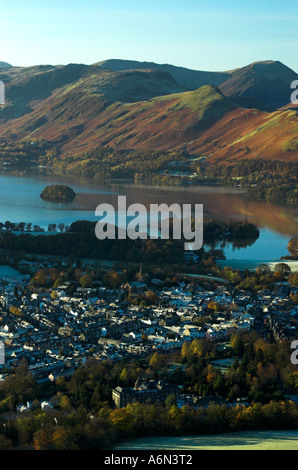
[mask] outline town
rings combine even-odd
[[[18,364],[25,360],[28,366],[28,372],[38,384],[54,383],[61,376],[69,377],[91,357],[97,361],[109,360],[114,362],[124,360],[148,358],[155,354],[169,354],[179,352],[185,343],[203,339],[215,345],[219,356],[212,361],[213,367],[224,370],[233,364],[234,360],[230,353],[231,338],[256,330],[261,336],[278,342],[294,340],[297,336],[298,305],[293,300],[298,295],[298,288],[284,280],[275,282],[272,288],[256,292],[235,289],[225,282],[213,281],[211,276],[207,288],[191,279],[178,279],[172,286],[160,279],[147,277],[142,265],[132,281],[124,282],[117,287],[105,287],[98,281],[76,283],[69,281],[55,283],[53,288],[26,288],[37,273],[46,272],[55,268],[52,261],[28,261],[21,259],[19,263],[20,272],[10,266],[1,266],[0,323],[0,339],[5,347],[4,362],[0,367],[0,378],[2,382],[13,372]],[[118,407],[125,406],[130,402],[126,392],[124,400],[121,386],[113,391],[113,404]],[[179,390],[170,386],[162,401],[170,394],[179,395]],[[19,403],[16,411],[26,411],[29,407],[24,403]],[[153,392],[143,383],[143,390],[149,390],[149,395],[143,394],[147,398]],[[158,384],[154,390],[166,390]],[[176,366],[170,363],[166,366],[174,370]],[[129,396],[134,400],[137,394],[131,392]],[[191,253],[186,253],[185,257],[191,257]],[[139,383],[136,390],[142,390]],[[141,302],[133,301],[142,298]]]

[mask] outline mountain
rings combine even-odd
[[[103,68],[114,71],[135,70],[157,69],[169,73],[175,80],[178,83],[190,91],[205,85],[211,84],[217,86],[222,83],[230,77],[229,72],[214,72],[198,71],[166,64],[157,64],[153,62],[142,62],[127,60],[123,60],[112,59],[97,63]]]
[[[77,99],[80,103],[83,94],[90,97],[94,96],[95,100],[101,97],[110,102],[133,102],[145,100],[158,96],[185,91],[185,88],[177,84],[171,75],[159,70],[146,70],[142,71],[134,70],[115,73],[104,69],[96,65],[92,66],[81,64],[70,64],[65,66],[42,66],[14,69],[0,74],[0,78],[5,82],[8,105],[0,113],[0,119],[14,119],[32,111],[36,104],[52,96],[55,91],[60,90],[59,95],[54,97],[59,101],[60,95],[71,96],[82,93]]]
[[[290,90],[290,86],[293,81],[298,79],[298,75],[292,70],[287,67],[280,62],[276,61],[267,61],[263,62],[258,62],[254,63],[230,73],[230,78],[220,85],[220,89],[225,95],[230,97],[241,106],[254,107],[268,109],[275,109],[283,107],[289,102]]]
[[[171,74],[175,81],[189,90],[193,90],[205,85],[216,85],[227,96],[231,98],[241,106],[266,110],[270,110],[282,107],[288,104],[290,94],[289,92],[291,82],[298,79],[298,74],[280,62],[278,61],[270,61],[256,62],[242,68],[224,72],[210,72],[198,71],[166,64],[162,65],[151,62],[142,62],[113,59],[97,63],[102,67],[109,70],[119,71],[135,69],[159,69]]]
[[[13,66],[5,62],[0,61],[0,69],[9,68],[10,68],[12,67]]]
[[[154,150],[182,149],[210,164],[217,162],[233,162],[243,159],[271,159],[287,161],[298,160],[298,122],[296,109],[287,109],[291,92],[289,80],[297,75],[281,63],[271,61],[252,64],[246,67],[227,72],[199,72],[168,66],[155,67],[153,63],[144,63],[111,60],[91,65],[75,64],[53,66],[15,67],[1,70],[0,79],[5,83],[7,103],[0,108],[0,139],[8,143],[26,139],[42,139],[56,144],[64,156],[95,149],[100,146],[109,146],[117,149]],[[195,80],[201,85],[189,91],[190,81],[194,87]],[[261,102],[260,107],[252,106],[252,102]],[[217,80],[217,85],[212,84],[203,81]],[[285,109],[275,109],[284,102]],[[184,82],[179,76],[185,71]],[[280,89],[279,96],[272,92]],[[240,104],[246,99],[247,106]]]

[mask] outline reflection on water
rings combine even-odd
[[[72,178],[43,175],[21,176],[2,174],[0,178],[0,221],[4,223],[7,219],[12,222],[29,222],[45,227],[50,223],[61,223],[69,224],[78,219],[96,220],[95,209],[100,203],[110,203],[116,208],[118,195],[125,195],[127,199],[127,205],[138,203],[144,204],[148,210],[151,203],[163,203],[195,204],[204,204],[204,216],[217,219],[230,219],[247,220],[257,225],[260,230],[260,236],[257,242],[251,246],[234,250],[231,246],[225,247],[226,257],[236,258],[257,259],[261,253],[263,258],[275,258],[288,254],[286,247],[289,239],[298,233],[298,212],[296,208],[286,207],[268,203],[251,201],[246,198],[241,190],[234,188],[212,187],[169,188],[127,184],[100,184],[88,181],[79,181]],[[66,184],[71,186],[77,194],[75,199],[69,203],[60,203],[54,204],[41,199],[40,194],[43,188],[50,184]]]
[[[94,210],[94,207],[102,202],[106,202],[117,206],[117,195],[127,195],[127,205],[137,202],[143,204],[148,208],[150,204],[163,202],[169,204],[176,202],[183,204],[204,204],[204,216],[217,219],[223,220],[228,218],[242,220],[246,219],[261,228],[266,228],[289,237],[298,233],[298,210],[295,208],[275,205],[270,203],[252,201],[246,198],[242,193],[232,189],[230,193],[227,188],[211,187],[205,187],[189,189],[155,188],[145,186],[139,187],[120,185],[122,186],[111,185],[110,189],[115,191],[115,193],[110,192],[100,196],[93,193],[82,193],[78,194],[74,202],[74,209],[79,207],[86,210]]]

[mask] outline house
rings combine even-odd
[[[193,325],[185,325],[183,329],[182,336],[190,337],[191,339],[198,338],[205,338],[206,334],[203,328],[199,326]]]
[[[21,413],[29,411],[29,408],[25,405],[21,403],[20,403],[16,405],[16,411]]]
[[[151,279],[151,284],[158,286],[163,284],[163,281],[159,279],[155,278]]]
[[[53,408],[52,404],[48,401],[44,400],[46,401],[42,401],[41,404],[41,408],[44,410],[48,410],[53,409]]]
[[[254,324],[255,318],[251,315],[248,313],[246,313],[240,317],[241,321],[245,322],[249,322],[252,327],[254,326]]]
[[[140,383],[137,381],[134,387],[126,387],[128,388],[116,387],[112,392],[112,398],[114,403],[117,408],[121,408],[127,405],[135,402],[144,403],[163,403],[169,395],[179,396],[180,390],[177,385],[168,383],[162,380],[155,381],[150,379],[149,381]]]
[[[141,281],[133,281],[135,282],[130,282],[125,284],[123,289],[129,292],[129,294],[139,294],[145,292],[147,289],[147,284]]]
[[[210,328],[207,330],[206,337],[208,339],[213,340],[217,340],[221,338],[223,334],[222,332],[212,329],[214,328]]]

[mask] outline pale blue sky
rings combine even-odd
[[[201,70],[227,70],[243,66],[258,60],[279,60],[298,72],[298,8],[297,0],[181,0],[37,0],[0,0],[0,60],[19,65],[83,63],[88,64],[111,58],[118,58],[171,64]]]

